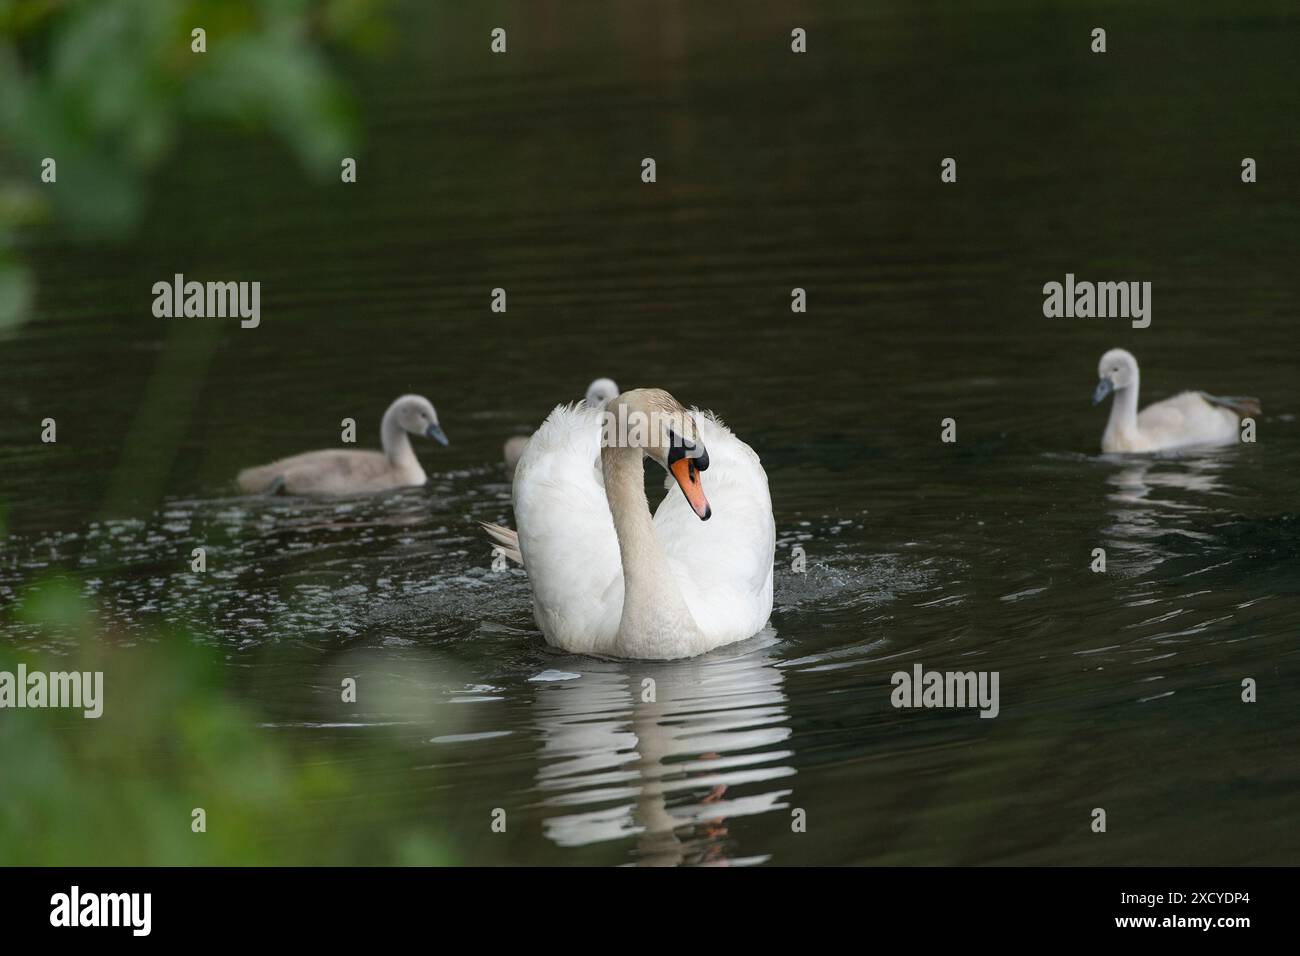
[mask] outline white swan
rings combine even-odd
[[[408,434],[427,436],[445,446],[449,442],[439,423],[436,411],[427,399],[418,395],[405,395],[396,399],[385,412],[381,424],[382,452],[338,449],[307,452],[241,471],[236,480],[241,490],[250,493],[280,493],[325,496],[371,493],[402,487],[423,485],[428,480],[412,448]]]
[[[1243,417],[1260,415],[1259,399],[1244,397],[1217,397],[1204,392],[1187,391],[1148,406],[1138,414],[1139,373],[1136,358],[1127,350],[1116,348],[1103,354],[1098,367],[1099,382],[1092,402],[1097,405],[1113,392],[1114,396],[1110,417],[1102,437],[1102,450],[1106,453],[1152,452],[1196,445],[1219,445],[1237,443],[1240,435],[1240,422]]]
[[[602,377],[594,380],[589,384],[584,401],[589,407],[602,408],[611,400],[619,394],[619,389],[615,381],[609,378]],[[519,460],[528,441],[528,436],[514,436],[507,440],[503,448],[503,456],[508,477],[513,478]]]
[[[692,656],[754,635],[766,625],[772,608],[775,529],[766,475],[756,454],[710,413],[688,412],[668,392],[640,388],[618,396],[604,411],[582,404],[557,407],[528,442],[514,480],[514,503],[518,533],[493,525],[485,526],[493,540],[526,568],[533,592],[535,620],[548,642],[569,652],[642,659],[671,659]],[[669,470],[684,494],[669,494],[650,519],[642,461],[646,456]]]

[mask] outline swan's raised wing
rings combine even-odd
[[[558,406],[527,442],[514,476],[513,497],[520,549],[532,588],[536,622],[550,642],[578,652],[590,652],[599,642],[612,640],[617,631],[622,609],[623,584],[618,544],[599,470],[601,412],[583,404]]]
[[[701,474],[701,483],[713,511],[710,520],[701,521],[678,488],[671,487],[654,515],[655,528],[686,602],[702,632],[722,643],[751,636],[766,626],[772,606],[775,528],[766,475],[756,453],[710,413],[693,413],[709,459],[709,469]]]

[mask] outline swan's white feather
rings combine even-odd
[[[610,642],[617,632],[622,605],[623,579],[618,545],[599,470],[601,411],[583,403],[557,406],[527,443],[514,475],[513,500],[521,552],[534,596],[534,613],[538,626],[551,644],[579,653],[591,653],[598,644]]]
[[[1154,403],[1141,410],[1137,417],[1138,434],[1147,446],[1143,450],[1161,450],[1193,445],[1210,445],[1231,444],[1238,441],[1240,420],[1238,415],[1226,408],[1212,404],[1198,391],[1186,391],[1169,398]]]

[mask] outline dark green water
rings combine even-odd
[[[1300,846],[1299,690],[1300,546],[1296,242],[1300,220],[1300,66],[1294,5],[1261,3],[1189,12],[1186,5],[873,4],[749,5],[516,4],[452,13],[409,6],[394,56],[356,77],[365,135],[356,185],[307,183],[280,149],[229,135],[196,135],[166,172],[139,240],[107,246],[47,232],[29,252],[40,282],[39,316],[0,346],[0,490],[10,532],[0,551],[0,603],[51,571],[67,571],[125,640],[147,640],[164,622],[222,650],[232,686],[267,715],[267,735],[326,744],[338,762],[366,771],[381,740],[405,756],[367,779],[396,815],[436,825],[466,863],[1295,863]],[[601,374],[716,409],[764,459],[779,535],[773,632],[697,660],[650,666],[554,654],[533,627],[524,572],[495,573],[477,520],[512,520],[500,447]],[[369,446],[388,401],[412,390],[436,403],[452,446],[419,446],[430,485],[382,498],[325,503],[237,498],[229,482],[239,467],[338,442],[338,420],[354,416]],[[1199,455],[1121,460],[1097,456],[1105,412],[1089,405],[1099,353],[1119,344],[1142,361],[1144,403],[1190,387],[1263,399],[1257,443]],[[175,273],[262,282],[262,324],[153,318],[150,287]],[[1000,672],[1002,713],[894,710],[889,675],[917,664]],[[1153,282],[1153,325],[1140,331],[1117,319],[1044,319],[1041,287],[1065,276]],[[0,610],[6,641],[23,651],[37,638]],[[334,704],[342,677],[358,676],[360,704]],[[487,55],[487,32],[509,27],[509,54]],[[1088,52],[1092,26],[1108,27],[1110,53]],[[809,30],[809,54],[789,53],[791,27]],[[189,573],[190,549],[208,547],[208,573]],[[939,183],[939,160],[958,159],[958,183]],[[1243,156],[1258,159],[1260,182],[1240,183]],[[58,445],[38,441],[43,417],[58,420]],[[808,289],[808,314],[789,312],[794,286]],[[642,157],[657,158],[658,183],[640,183]],[[488,311],[493,287],[508,290],[509,312]],[[1108,551],[1107,574],[1088,570],[1094,547]],[[789,571],[793,545],[806,549],[807,573]],[[945,417],[957,419],[957,444],[939,442]],[[490,832],[492,809],[508,811],[507,833]],[[1107,833],[1090,832],[1094,807],[1107,809]],[[1258,703],[1240,702],[1246,677],[1259,682]],[[657,703],[641,702],[644,677],[656,679]],[[791,832],[792,810],[806,810],[807,832]]]

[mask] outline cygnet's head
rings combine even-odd
[[[445,446],[450,442],[439,424],[437,412],[429,400],[420,395],[408,394],[397,398],[388,409],[384,417],[385,424],[392,422],[406,432],[431,438]]]
[[[610,378],[598,378],[590,383],[585,398],[586,405],[599,409],[619,395],[619,389],[616,383]]]
[[[1136,384],[1138,380],[1138,367],[1136,358],[1129,351],[1119,348],[1108,350],[1101,358],[1098,367],[1099,382],[1093,397],[1093,405],[1098,404],[1113,392],[1124,389]]]
[[[602,447],[637,447],[644,455],[660,464],[675,480],[698,517],[706,521],[711,515],[711,509],[702,489],[701,473],[709,467],[708,453],[701,441],[693,415],[668,392],[660,389],[635,389],[618,395],[606,406],[602,430]]]

